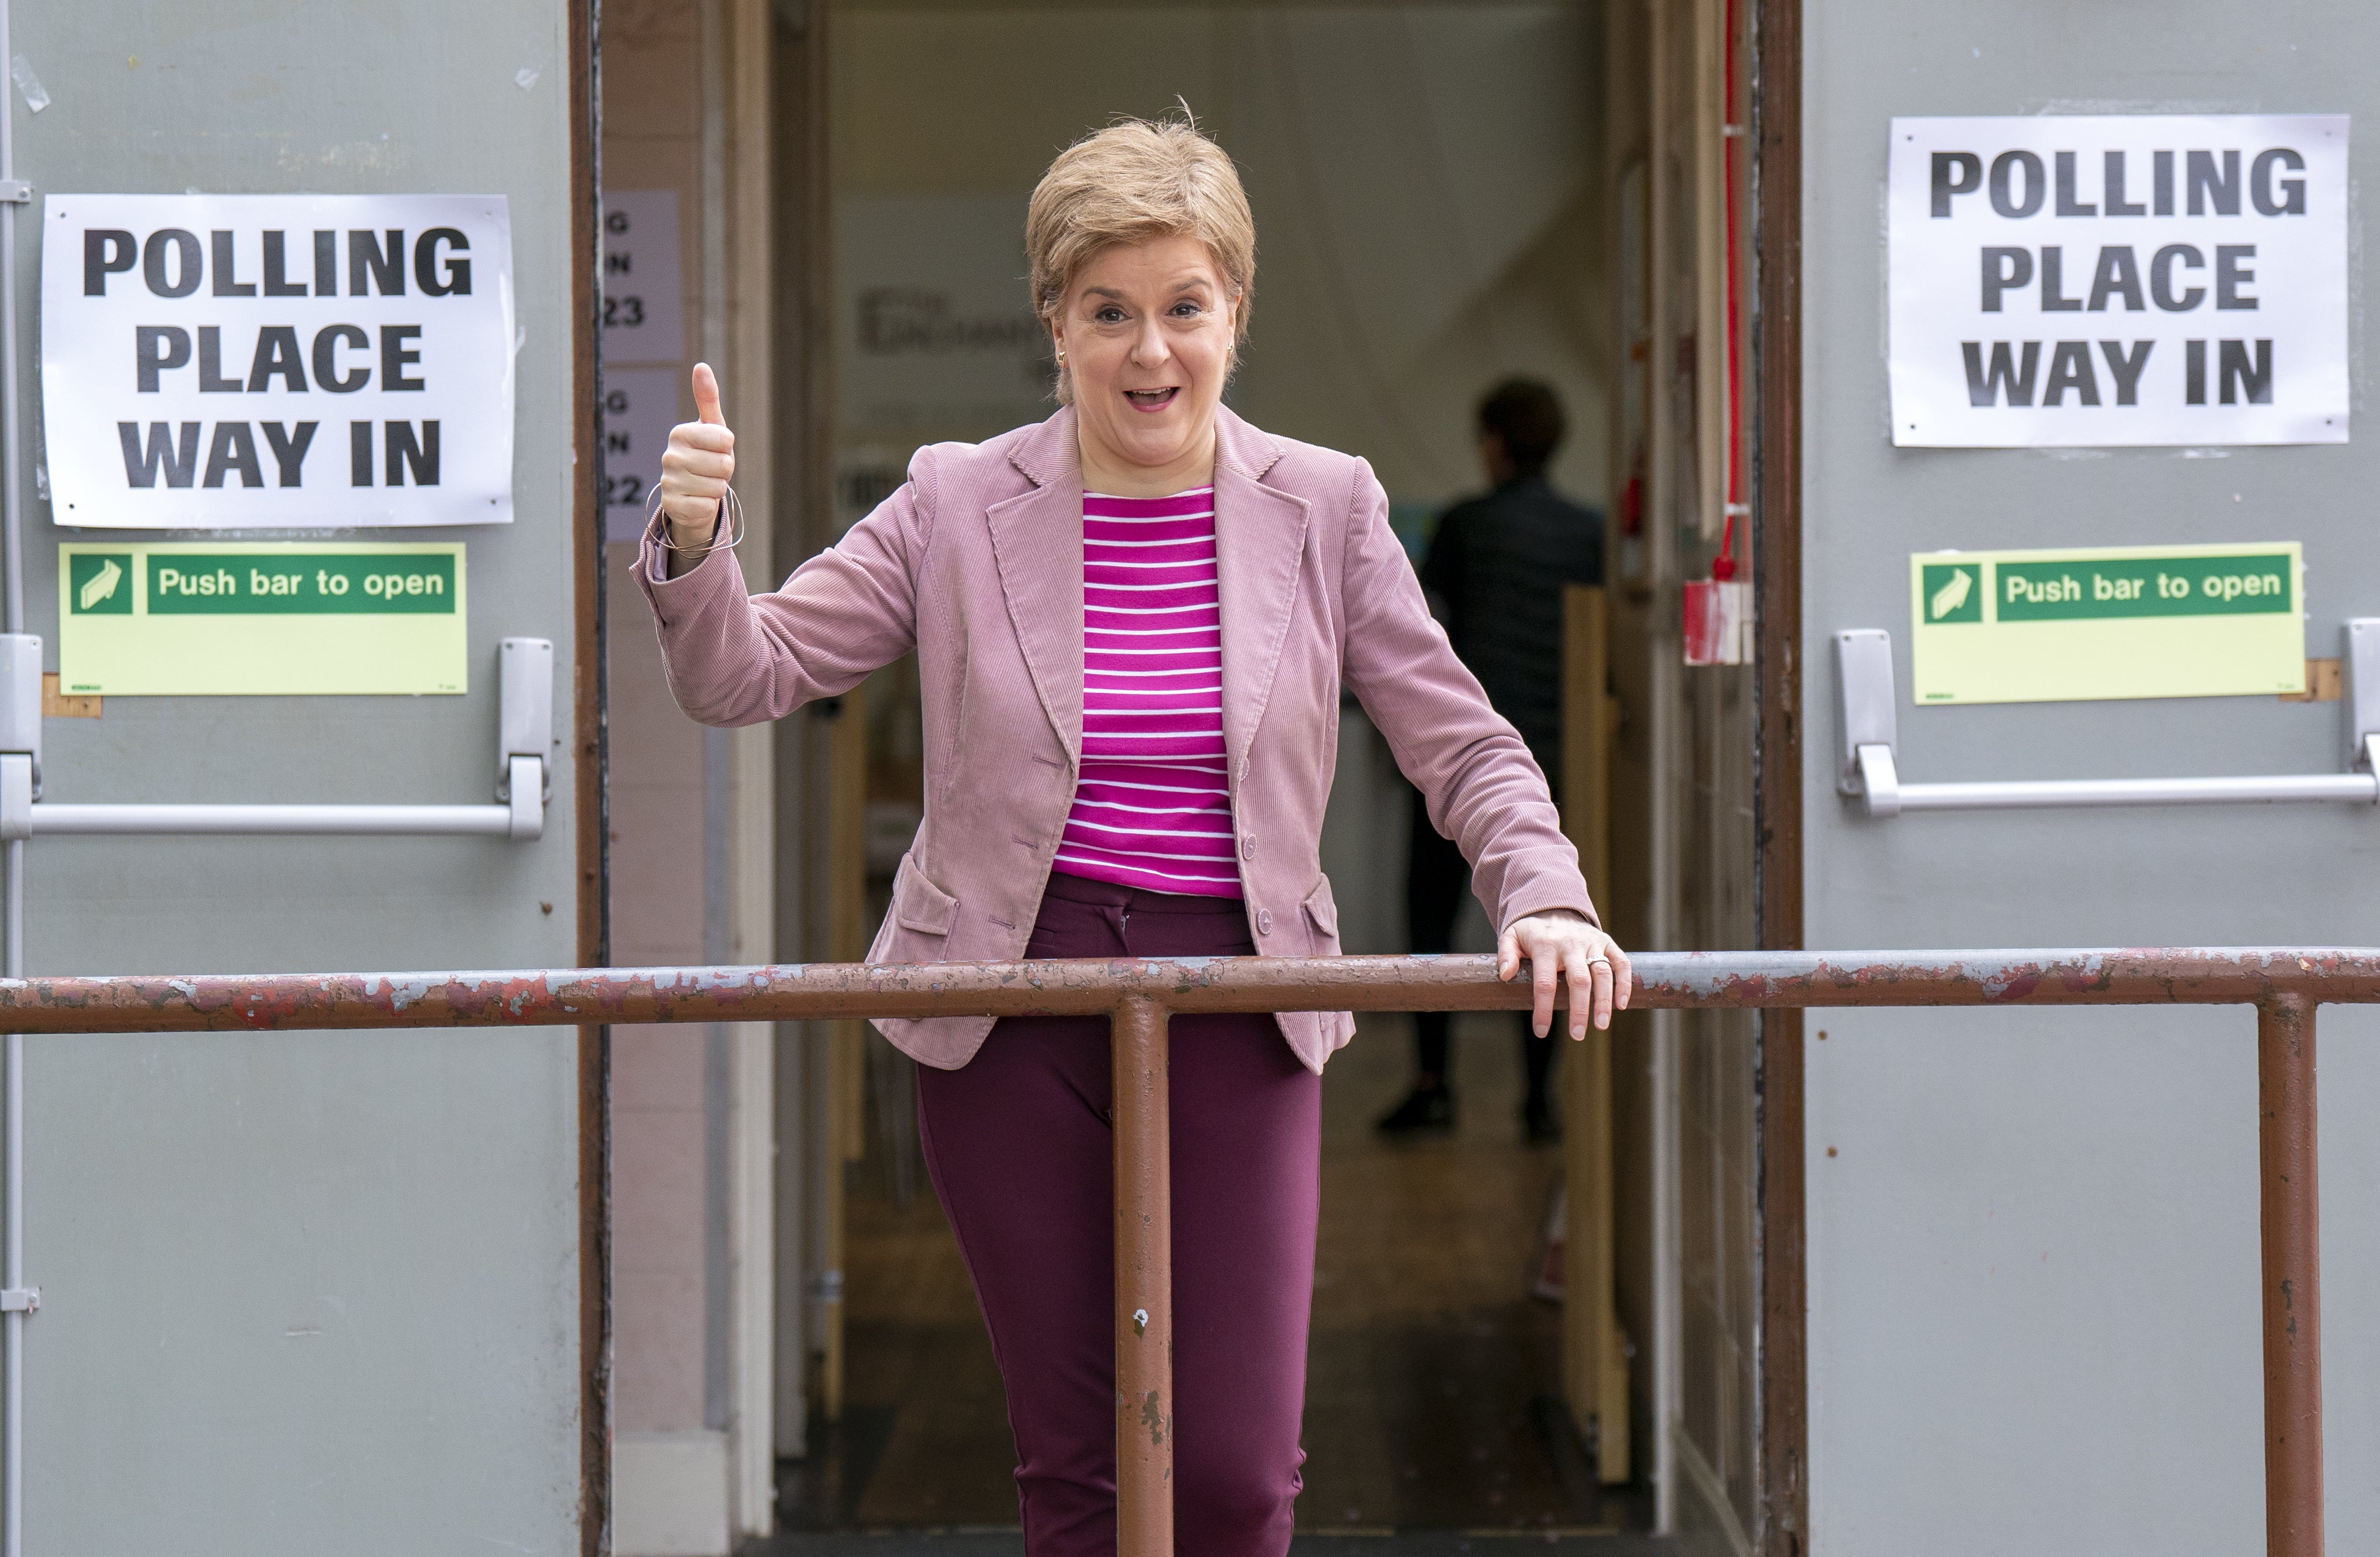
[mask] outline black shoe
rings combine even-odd
[[[1415,1089],[1396,1108],[1377,1122],[1376,1129],[1388,1136],[1451,1133],[1455,1124],[1453,1099],[1450,1089],[1443,1086]]]
[[[1544,1099],[1531,1101],[1523,1111],[1523,1123],[1526,1142],[1533,1147],[1558,1143],[1561,1137],[1561,1128]]]

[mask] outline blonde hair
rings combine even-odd
[[[1083,138],[1059,154],[1038,185],[1028,204],[1026,242],[1033,305],[1045,324],[1055,316],[1075,276],[1095,254],[1111,246],[1177,235],[1204,242],[1220,269],[1235,307],[1235,343],[1245,343],[1252,307],[1257,243],[1253,215],[1235,165],[1224,151],[1198,129],[1185,104],[1180,116],[1155,120],[1125,118]],[[1057,385],[1061,404],[1071,402],[1070,376],[1062,370]]]

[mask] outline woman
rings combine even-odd
[[[1187,122],[1122,122],[1062,152],[1030,199],[1026,237],[1034,304],[1050,332],[1062,407],[1049,420],[984,443],[919,449],[902,490],[770,595],[748,599],[721,524],[734,450],[709,368],[693,371],[700,420],[674,430],[639,568],[677,699],[698,720],[730,726],[782,717],[914,650],[919,656],[926,749],[925,821],[900,869],[871,961],[1337,954],[1336,912],[1318,859],[1343,684],[1354,691],[1464,857],[1500,934],[1500,976],[1531,963],[1536,1031],[1549,1031],[1558,974],[1573,980],[1572,1038],[1627,1001],[1628,960],[1601,931],[1539,771],[1434,624],[1364,460],[1261,433],[1220,405],[1253,300],[1254,222],[1231,160]],[[1114,1551],[1111,1079],[1106,1022],[1088,1018],[943,1018],[878,1024],[918,1062],[926,1160],[980,1299],[1008,1393],[1026,1543],[1033,1557],[1083,1557]],[[1280,1557],[1291,1537],[1318,1205],[1319,1068],[1354,1028],[1347,1013],[1175,1017],[1171,1074],[1175,1276],[1175,1502],[1180,1549],[1221,1557]]]

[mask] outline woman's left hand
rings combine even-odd
[[[1523,957],[1530,961],[1534,991],[1533,1031],[1541,1038],[1551,1030],[1558,976],[1567,974],[1572,991],[1570,1037],[1583,1041],[1590,1014],[1597,1028],[1608,1028],[1614,1009],[1626,1009],[1633,983],[1629,959],[1609,935],[1573,910],[1559,909],[1526,916],[1513,922],[1499,938],[1498,976],[1508,982],[1517,975]]]

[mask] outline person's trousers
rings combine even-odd
[[[1111,1557],[1116,1551],[1113,1231],[1111,1034],[1106,1018],[1021,1017],[998,1021],[978,1054],[958,1071],[919,1070],[919,1107],[926,1162],[975,1286],[1005,1385],[1029,1557]],[[1172,1016],[1170,1067],[1174,1328],[1174,1496],[1178,1550],[1186,1557],[1281,1557],[1288,1549],[1303,1455],[1299,1446],[1319,1191],[1319,1078],[1298,1063],[1270,1015]],[[1254,955],[1240,901],[1161,894],[1053,874],[1027,952],[1031,958]]]
[[[1416,791],[1412,797],[1406,893],[1410,950],[1416,954],[1448,954],[1463,901],[1471,889],[1472,871],[1457,845],[1439,832],[1429,819],[1425,799]],[[1414,1014],[1418,1072],[1443,1084],[1451,1082],[1450,1052],[1451,1016],[1446,1012],[1426,1012]],[[1556,1050],[1553,1032],[1541,1039],[1533,1032],[1529,1013],[1518,1014],[1528,1099],[1531,1107],[1544,1107],[1548,1077]]]

